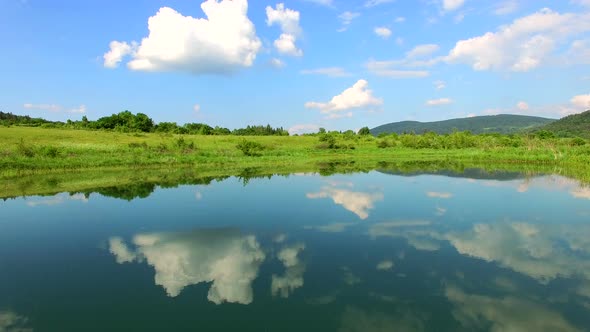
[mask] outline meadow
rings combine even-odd
[[[353,165],[358,169],[373,169],[384,164],[440,164],[459,163],[468,167],[486,167],[500,170],[512,168],[539,167],[558,169],[585,181],[590,180],[590,146],[586,140],[578,138],[557,138],[540,135],[473,135],[464,131],[446,135],[427,134],[421,135],[392,135],[376,137],[349,132],[343,133],[334,132],[299,136],[232,136],[181,135],[168,133],[126,133],[114,131],[101,131],[12,126],[0,128],[0,179],[8,180],[28,175],[67,173],[74,171],[89,171],[106,170],[187,168],[217,175],[237,175],[245,169],[264,169],[266,173],[283,172],[316,171],[324,165]]]

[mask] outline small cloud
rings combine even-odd
[[[344,69],[340,67],[324,67],[326,68],[309,69],[303,70],[299,73],[306,75],[312,75],[316,74],[319,75],[323,75],[331,77],[345,77],[352,76],[352,74],[348,72]]]
[[[313,101],[305,103],[305,108],[315,108],[319,109],[321,113],[326,115],[330,119],[346,116],[352,116],[352,112],[345,113],[343,112],[353,109],[367,108],[373,106],[379,106],[383,104],[383,100],[374,96],[372,91],[368,87],[368,81],[361,79],[356,82],[353,86],[345,90],[340,94],[335,96],[328,102],[315,102]]]
[[[313,133],[318,132],[320,127],[318,125],[314,124],[298,124],[289,128],[288,131],[290,135],[297,134],[309,133]]]
[[[441,90],[446,88],[446,84],[445,82],[441,80],[438,80],[432,83],[435,85],[436,90]]]
[[[23,108],[27,109],[38,110],[56,112],[58,112],[62,110],[62,106],[55,104],[40,104],[24,103]]]
[[[517,108],[522,111],[525,111],[529,110],[529,106],[526,102],[522,101],[521,101],[517,103]]]
[[[201,110],[201,106],[199,104],[195,104],[193,107],[193,111],[196,113],[199,113]]]
[[[444,216],[442,215],[446,214],[447,210],[446,208],[438,207],[436,207],[436,213],[434,213],[438,216]]]
[[[430,191],[425,194],[429,197],[434,198],[448,199],[453,197],[453,194],[448,192],[439,192]]]
[[[451,104],[453,102],[452,99],[448,98],[441,98],[439,99],[429,100],[424,104],[427,106],[439,106]]]
[[[351,24],[354,19],[360,16],[360,13],[356,12],[345,11],[337,17],[340,19],[342,26],[338,31],[339,32],[343,32],[347,30],[349,25]]]
[[[86,107],[85,105],[81,105],[77,108],[71,109],[67,112],[71,113],[80,114],[85,114],[86,112]]]
[[[393,261],[389,260],[385,260],[378,263],[376,268],[378,269],[376,270],[384,271],[391,270],[394,266],[394,265]]]
[[[202,193],[198,191],[195,194],[195,199],[198,201],[200,201],[203,197]]]
[[[393,2],[396,0],[369,0],[365,2],[364,7],[369,8],[384,4]]]
[[[399,16],[401,17],[395,17],[397,18],[393,21],[396,23],[403,23],[407,20],[405,19],[407,18],[403,17]]]
[[[498,4],[495,9],[494,12],[495,15],[500,15],[498,16],[507,15],[513,13],[518,10],[519,5],[517,1],[513,0],[508,0],[510,1],[505,1]]]
[[[442,6],[444,10],[448,12],[453,11],[458,9],[464,5],[465,0],[442,0]]]
[[[384,39],[388,39],[392,34],[392,31],[389,29],[385,27],[377,27],[374,29],[374,33],[378,36]]]
[[[304,229],[311,230],[316,230],[321,232],[332,233],[339,233],[343,232],[349,227],[355,224],[353,223],[332,223],[332,224],[317,226],[305,226]]]
[[[406,53],[406,57],[409,59],[416,58],[420,58],[424,57],[429,56],[438,51],[441,48],[436,44],[422,44],[424,45],[419,45],[415,47],[410,51]]]
[[[571,102],[574,106],[584,110],[590,110],[590,94],[586,94],[588,95],[580,95],[574,96],[571,100]]]
[[[281,68],[285,67],[287,65],[280,59],[276,58],[272,58],[270,61],[270,65],[273,67],[278,69]]]

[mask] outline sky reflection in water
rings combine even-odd
[[[234,178],[204,186],[183,186],[173,189],[159,189],[139,200],[126,190],[123,200],[96,194],[60,194],[50,197],[27,197],[0,203],[4,217],[0,221],[0,331],[74,331],[83,324],[93,330],[155,329],[159,327],[256,330],[415,331],[588,331],[590,320],[590,189],[558,175],[527,178],[515,174],[498,180],[430,175],[404,176],[373,172],[325,177],[307,174],[249,180],[247,187]]]

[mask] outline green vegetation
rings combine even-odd
[[[245,183],[252,174],[258,174],[262,169],[267,175],[277,169],[285,172],[318,171],[323,174],[345,170],[369,170],[392,164],[428,167],[432,165],[443,167],[493,167],[499,170],[505,170],[516,166],[520,169],[537,168],[549,169],[551,173],[566,174],[590,183],[590,143],[583,137],[561,137],[548,127],[518,135],[482,134],[477,135],[469,132],[456,132],[440,135],[430,131],[422,135],[410,134],[380,134],[378,138],[371,135],[367,126],[356,132],[350,130],[343,132],[327,131],[321,127],[318,133],[299,136],[288,136],[284,129],[267,126],[252,126],[232,131],[202,124],[186,124],[180,127],[173,123],[154,124],[150,118],[140,113],[121,112],[95,121],[82,120],[58,125],[45,120],[0,113],[4,126],[0,130],[0,182],[19,183],[29,175],[38,177],[67,176],[73,172],[95,175],[113,171],[137,173],[155,169],[157,179],[175,169],[187,169],[202,176],[208,174],[216,177],[242,174]],[[573,126],[581,117],[586,121],[590,113],[586,112],[578,117],[569,117],[557,123]],[[123,197],[136,197],[125,193],[125,189],[110,188],[112,192]],[[74,186],[78,190],[92,188],[87,181]],[[14,193],[15,188],[3,188]],[[198,177],[182,175],[187,178]]]
[[[590,138],[590,110],[579,114],[570,115],[539,128],[537,134],[541,134],[548,135],[552,134],[558,137],[582,137],[588,139]]]
[[[370,135],[358,135],[351,131],[343,132],[326,132],[316,135],[294,136],[217,136],[181,135],[166,133],[126,133],[114,131],[94,131],[21,127],[0,128],[0,176],[6,177],[31,173],[85,169],[133,167],[138,168],[161,167],[191,167],[220,169],[258,167],[281,167],[288,165],[294,168],[308,168],[319,163],[336,162],[347,162],[368,163],[411,161],[416,162],[456,161],[466,163],[486,163],[547,165],[588,169],[590,164],[590,146],[587,141],[579,138],[552,138],[536,135],[516,135],[508,136],[496,134],[476,135],[465,132],[458,132],[446,135],[427,134],[423,135],[392,135],[376,138]]]
[[[518,133],[527,130],[548,124],[556,120],[539,117],[517,115],[501,114],[502,115],[482,116],[445,120],[444,121],[430,122],[406,121],[390,123],[371,129],[371,133],[376,136],[385,133],[396,133],[398,134],[411,133],[421,134],[429,132],[433,132],[439,134],[448,134],[457,131],[469,131],[475,134],[491,133],[510,134]]]
[[[95,130],[125,132],[141,132],[145,133],[152,132],[191,135],[226,135],[249,136],[289,136],[288,132],[282,128],[273,128],[269,125],[248,126],[245,128],[236,129],[232,131],[218,126],[212,127],[206,124],[198,123],[188,123],[181,126],[174,122],[163,122],[155,124],[153,120],[143,113],[134,114],[128,111],[124,111],[117,114],[100,118],[95,121],[89,121],[85,115],[80,121],[57,122],[26,116],[21,116],[0,112],[0,125],[5,126],[21,126],[51,128],[70,129]]]

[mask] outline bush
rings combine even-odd
[[[59,154],[59,150],[57,147],[49,146],[43,146],[39,151],[39,153],[43,156],[52,158],[56,158]]]
[[[257,142],[253,141],[249,141],[244,139],[240,143],[236,145],[236,148],[243,152],[245,156],[260,156],[262,151],[265,149],[263,145]]]
[[[22,138],[21,139],[17,145],[17,152],[22,155],[26,157],[34,157],[35,153],[33,147],[29,145],[26,144]]]
[[[577,137],[575,138],[574,138],[570,141],[570,145],[573,146],[584,146],[586,144],[586,140],[582,139],[584,138]]]

